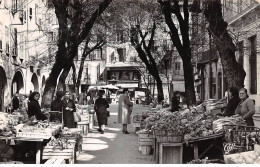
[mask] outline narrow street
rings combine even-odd
[[[152,155],[142,155],[138,150],[138,137],[135,133],[132,125],[128,125],[128,130],[130,134],[123,134],[121,130],[121,124],[117,124],[117,105],[111,103],[109,110],[111,114],[108,120],[108,124],[105,131],[105,134],[101,134],[97,131],[97,127],[94,125],[94,130],[84,137],[82,146],[83,150],[77,158],[76,164],[152,164],[154,163]],[[140,113],[146,110],[146,108],[139,105],[135,105],[133,109],[133,115],[136,113]]]

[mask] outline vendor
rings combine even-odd
[[[227,117],[234,115],[235,115],[235,111],[237,107],[241,100],[239,97],[239,93],[237,88],[235,87],[231,87],[229,88],[230,98],[225,111],[223,114],[223,116],[229,116]]]
[[[239,96],[241,100],[235,111],[235,114],[237,114],[241,116],[245,121],[247,126],[254,126],[253,116],[255,113],[255,108],[254,101],[251,99],[249,97],[247,93],[247,89],[243,88],[242,87],[239,91]]]
[[[29,118],[33,116],[35,116],[37,120],[44,120],[48,118],[43,114],[42,114],[40,106],[38,101],[40,97],[40,93],[36,91],[34,92],[32,92],[29,97],[28,110],[28,116]]]
[[[182,108],[179,106],[180,104],[180,96],[179,92],[175,92],[175,95],[172,97],[171,102],[171,112],[180,111],[178,110]]]

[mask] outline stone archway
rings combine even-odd
[[[34,89],[32,90],[37,91],[39,92],[39,84],[38,79],[36,74],[34,73],[32,76],[31,81],[33,85]]]
[[[4,98],[5,100],[4,96],[7,84],[7,79],[5,71],[3,68],[3,67],[0,66],[0,79],[1,77],[0,84],[0,111],[4,111]]]
[[[13,94],[17,92],[20,93],[24,93],[19,91],[24,88],[23,76],[21,72],[19,71],[17,71],[14,76],[13,78],[11,91],[13,97]]]

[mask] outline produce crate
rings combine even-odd
[[[81,121],[88,122],[89,124],[89,113],[84,113],[80,115],[81,119]]]
[[[62,149],[56,148],[53,146],[46,146],[43,148],[42,157],[43,160],[48,159],[64,159],[69,160],[73,163],[74,163],[75,147],[75,143],[73,143],[66,149]]]
[[[24,132],[17,132],[16,135],[16,137],[20,137],[31,138],[44,139],[48,139],[54,135],[55,135],[55,133],[49,134],[51,133],[38,133]]]
[[[154,139],[155,137],[154,136],[147,133],[139,133],[138,135],[138,139],[139,145],[143,145],[141,146],[146,145],[148,146],[149,144],[150,146],[154,145]]]
[[[88,134],[89,124],[89,122],[87,121],[82,121],[77,123],[77,128],[81,129],[83,134],[86,135]]]
[[[140,123],[132,123],[132,126],[136,128],[140,128]]]
[[[133,117],[133,121],[131,122],[136,123],[140,123],[141,118],[142,120],[142,115],[134,115]]]

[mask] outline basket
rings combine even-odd
[[[236,153],[241,152],[254,150],[254,144],[259,143],[260,135],[260,129],[256,127],[251,126],[247,126],[229,125],[224,125],[223,128],[225,132],[225,138],[226,142],[224,147],[227,148],[228,148],[228,146],[232,146],[232,148],[229,147],[229,149],[225,150],[227,154],[228,153]]]
[[[131,122],[136,123],[140,123],[141,118],[142,120],[142,115],[134,115],[133,117],[133,121]]]

